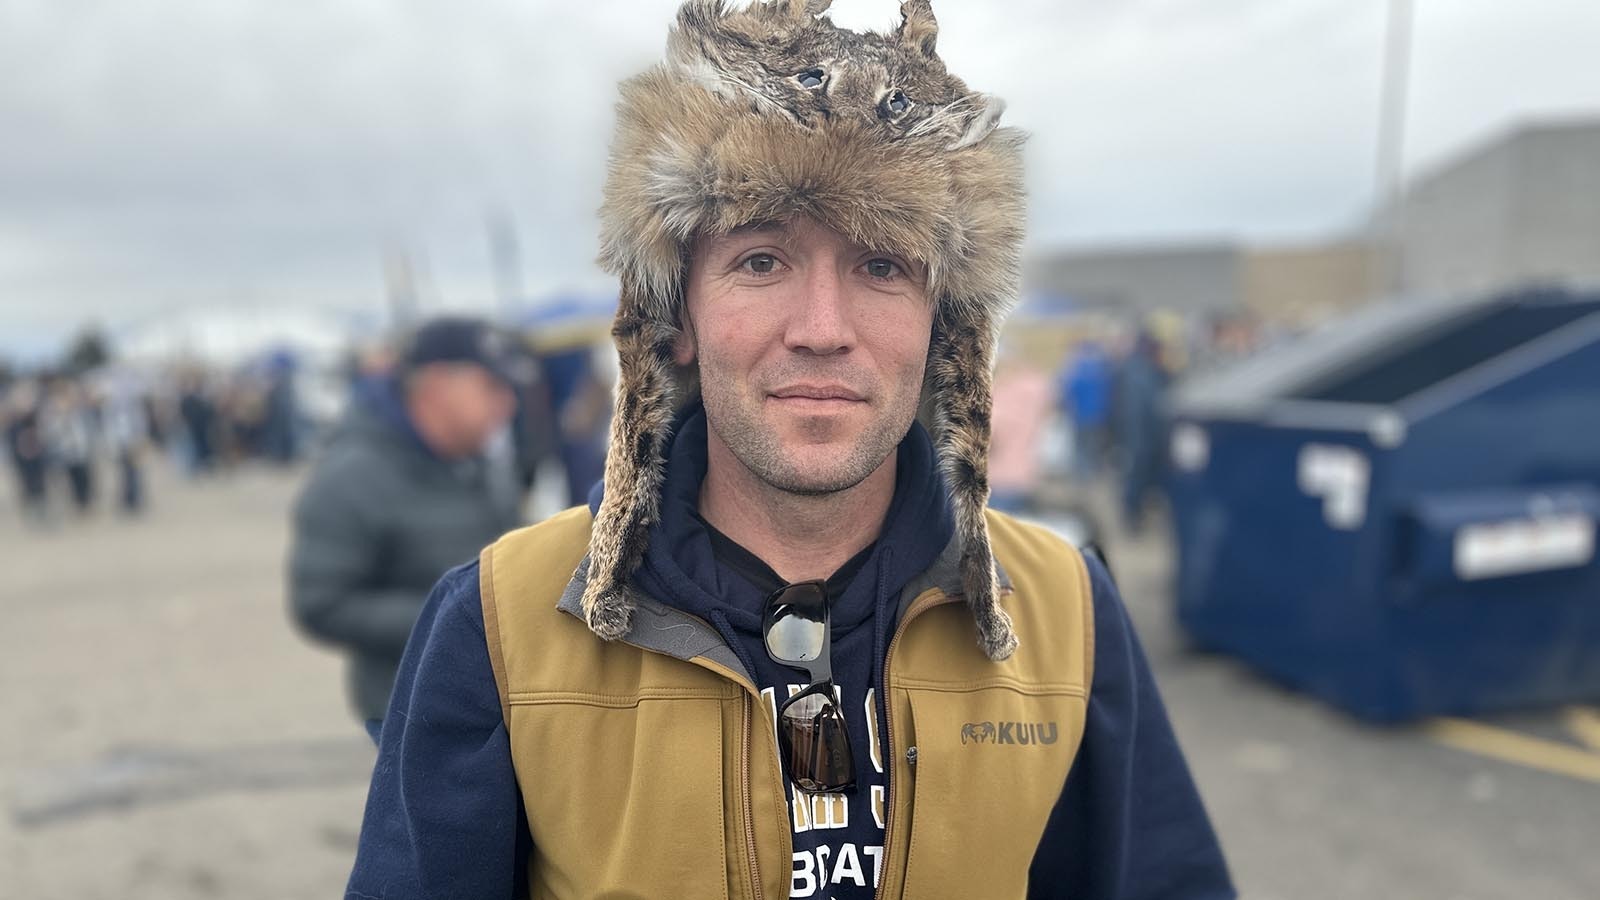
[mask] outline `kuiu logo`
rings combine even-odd
[[[961,741],[963,745],[988,743],[1013,745],[1054,744],[1058,739],[1057,722],[1036,723],[1016,722],[985,722],[964,724],[961,729]]]
[[[996,735],[996,730],[994,724],[989,722],[981,723],[968,723],[962,726],[961,733],[961,740],[964,745],[970,743],[983,743],[993,741]]]

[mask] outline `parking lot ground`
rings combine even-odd
[[[282,572],[296,472],[246,469],[227,477],[192,484],[158,471],[150,516],[129,522],[105,515],[43,533],[24,532],[0,493],[0,697],[0,894],[40,900],[99,898],[319,898],[339,896],[355,843],[373,750],[343,704],[340,660],[295,635],[284,612]],[[1600,709],[1583,705],[1470,722],[1454,720],[1375,729],[1263,679],[1232,659],[1188,650],[1170,612],[1171,550],[1155,526],[1139,538],[1108,534],[1116,574],[1244,896],[1253,900],[1507,900],[1595,900],[1600,891]],[[1104,500],[1091,490],[1085,503],[1103,512]]]

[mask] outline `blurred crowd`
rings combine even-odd
[[[13,474],[18,511],[31,526],[48,527],[67,519],[87,516],[102,506],[130,516],[143,512],[149,500],[145,469],[153,457],[169,455],[183,471],[200,477],[257,457],[287,464],[297,457],[302,426],[295,415],[293,367],[282,358],[269,366],[224,372],[182,365],[149,371],[105,364],[85,371],[42,372],[16,377],[0,385],[0,427],[4,433],[4,453]]]
[[[991,459],[992,506],[1012,512],[1035,510],[1051,502],[1053,486],[1065,486],[1068,497],[1092,484],[1112,482],[1122,529],[1139,532],[1166,476],[1167,394],[1178,380],[1246,356],[1281,337],[1244,318],[1230,318],[1193,327],[1172,327],[1171,323],[1121,320],[1078,328],[1065,340],[1063,351],[1051,343],[1049,352],[1025,352],[1014,343],[1003,344],[995,375]]]
[[[14,482],[9,504],[32,527],[49,529],[104,510],[137,517],[152,502],[148,467],[161,463],[188,477],[200,479],[227,473],[253,461],[286,467],[312,455],[338,433],[352,403],[359,404],[372,386],[393,378],[403,337],[353,348],[345,358],[321,365],[310,364],[288,351],[276,351],[231,365],[174,362],[158,365],[128,365],[109,360],[91,367],[63,367],[19,373],[0,372],[0,455]],[[564,483],[551,489],[563,499],[580,503],[602,471],[609,412],[609,377],[600,354],[585,342],[538,350],[515,336],[530,368],[517,386],[513,413],[485,447],[519,484],[525,500],[542,465]]]

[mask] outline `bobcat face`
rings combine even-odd
[[[836,27],[823,13],[832,0],[761,0],[737,12],[729,12],[723,0],[690,0],[682,8],[669,42],[669,57],[681,73],[724,98],[760,114],[785,115],[806,128],[843,119],[881,132],[889,139],[913,138],[934,141],[953,150],[977,142],[994,129],[1004,102],[970,90],[948,72],[935,53],[937,27],[929,0],[909,0],[901,4],[901,25],[889,34],[860,33]]]

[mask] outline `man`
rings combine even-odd
[[[577,504],[587,499],[589,488],[602,476],[606,449],[606,429],[610,406],[609,386],[595,365],[593,348],[584,342],[574,345],[555,347],[540,355],[540,367],[550,391],[558,441],[557,451],[564,471],[570,503]]]
[[[984,510],[993,324],[1014,296],[1022,220],[1019,137],[994,127],[999,105],[948,76],[934,54],[936,25],[925,1],[903,4],[901,28],[886,36],[841,31],[820,15],[827,2],[796,0],[729,12],[716,2],[685,5],[663,64],[625,84],[602,214],[603,258],[623,284],[615,328],[621,374],[604,483],[589,503],[506,537],[439,583],[411,639],[383,736],[347,897],[952,897],[1211,898],[1232,896],[1223,860],[1108,575],[1051,534]],[[924,405],[938,424],[932,436],[914,417]]]
[[[50,465],[58,467],[66,479],[74,511],[81,519],[91,512],[96,496],[95,459],[100,437],[99,411],[89,396],[79,376],[63,375],[49,389],[41,415],[41,429]]]
[[[218,412],[206,374],[201,369],[189,369],[181,377],[178,411],[183,424],[187,448],[186,466],[190,475],[207,474],[215,470],[217,459],[217,433],[219,429]]]
[[[1161,344],[1150,332],[1140,330],[1117,375],[1116,398],[1117,429],[1122,446],[1122,509],[1124,530],[1136,534],[1142,529],[1150,495],[1158,491],[1162,482],[1167,447],[1164,403],[1169,377],[1162,362]]]
[[[404,349],[394,376],[365,383],[301,493],[296,506],[289,572],[290,596],[294,619],[310,637],[345,649],[350,654],[349,689],[354,708],[374,735],[386,709],[403,648],[430,588],[450,566],[472,559],[482,547],[519,523],[519,495],[495,478],[483,451],[512,415],[518,359],[506,337],[475,320],[444,318],[421,325]]]
[[[1111,363],[1098,343],[1087,340],[1080,344],[1062,380],[1061,404],[1070,419],[1073,432],[1072,465],[1075,475],[1085,481],[1094,481],[1101,473],[1103,452],[1108,440],[1111,414],[1113,371]]]
[[[141,460],[150,431],[145,412],[146,393],[137,377],[129,371],[114,370],[107,373],[103,381],[101,405],[103,437],[111,455],[115,459],[120,477],[118,496],[120,511],[126,515],[138,515],[144,509],[144,483]]]
[[[48,525],[50,515],[48,458],[41,422],[41,412],[43,405],[43,389],[39,380],[29,379],[13,384],[6,398],[9,409],[5,424],[6,449],[14,470],[24,520],[31,526]]]
[[[294,356],[286,352],[278,352],[269,359],[260,440],[262,454],[269,460],[280,465],[289,465],[299,457],[298,429],[299,415],[295,386],[297,364]]]

